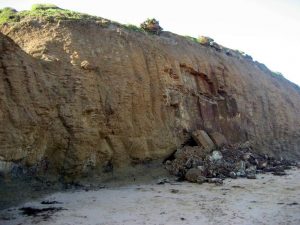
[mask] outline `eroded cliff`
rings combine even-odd
[[[201,45],[185,38],[168,32],[163,32],[158,36],[130,30],[116,24],[107,24],[102,21],[66,20],[51,21],[40,18],[2,25],[0,37],[0,157],[2,168],[12,169],[12,162],[28,166],[34,172],[38,171],[63,174],[72,177],[94,170],[101,170],[108,165],[118,167],[154,159],[163,159],[190,138],[192,132],[200,128],[210,134],[217,132],[225,136],[229,144],[251,142],[255,151],[291,158],[300,158],[300,88],[282,77],[276,76],[265,67],[249,58]]]

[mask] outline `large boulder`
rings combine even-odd
[[[204,150],[207,152],[209,152],[215,148],[215,146],[213,142],[207,133],[203,130],[197,130],[193,132],[192,135],[193,138],[199,146],[203,146]]]
[[[191,168],[193,169],[188,170],[185,176],[185,179],[190,182],[197,183],[204,183],[206,180],[207,179],[203,176],[202,171],[202,170],[195,168]]]
[[[214,143],[216,146],[221,147],[227,144],[227,141],[224,135],[218,132],[213,132],[209,134],[209,135],[211,139]]]

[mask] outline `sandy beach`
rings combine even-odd
[[[24,225],[39,224],[64,225],[83,224],[87,225],[144,224],[158,225],[163,224],[254,224],[300,224],[300,169],[287,170],[287,176],[276,176],[269,174],[260,174],[256,180],[244,179],[226,179],[223,185],[205,184],[201,185],[184,182],[173,182],[162,184],[157,184],[157,180],[146,184],[131,184],[118,187],[108,187],[94,191],[81,191],[58,192],[44,197],[40,199],[1,211],[1,217],[0,224],[7,225]],[[28,207],[46,210],[32,216],[24,215],[19,208]],[[42,201],[53,204],[41,204]]]

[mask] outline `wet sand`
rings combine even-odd
[[[256,180],[242,179],[226,179],[223,186],[216,186],[212,184],[193,184],[185,182],[172,182],[159,185],[154,181],[144,184],[131,184],[105,188],[94,191],[82,191],[59,192],[45,196],[37,200],[1,211],[0,224],[9,225],[21,224],[26,225],[32,224],[55,225],[70,225],[77,224],[92,225],[96,224],[105,225],[123,224],[127,225],[148,224],[168,224],[173,225],[182,224],[286,224],[300,225],[300,169],[287,170],[287,176],[275,176],[271,174],[260,174]],[[59,207],[63,210],[54,210],[33,216],[28,216],[21,214],[20,207],[53,208]],[[42,205],[41,201],[57,201],[50,205]]]

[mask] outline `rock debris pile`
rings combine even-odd
[[[207,182],[209,183],[222,184],[225,178],[231,178],[235,179],[239,177],[251,179],[256,179],[256,174],[270,172],[275,175],[281,176],[286,175],[285,170],[289,169],[293,166],[298,166],[297,162],[284,159],[276,159],[265,154],[258,154],[253,152],[250,143],[246,143],[241,145],[224,145],[221,147],[213,149],[209,151],[203,146],[185,146],[177,150],[171,158],[173,158],[165,161],[165,167],[169,172],[183,180],[201,184]]]

